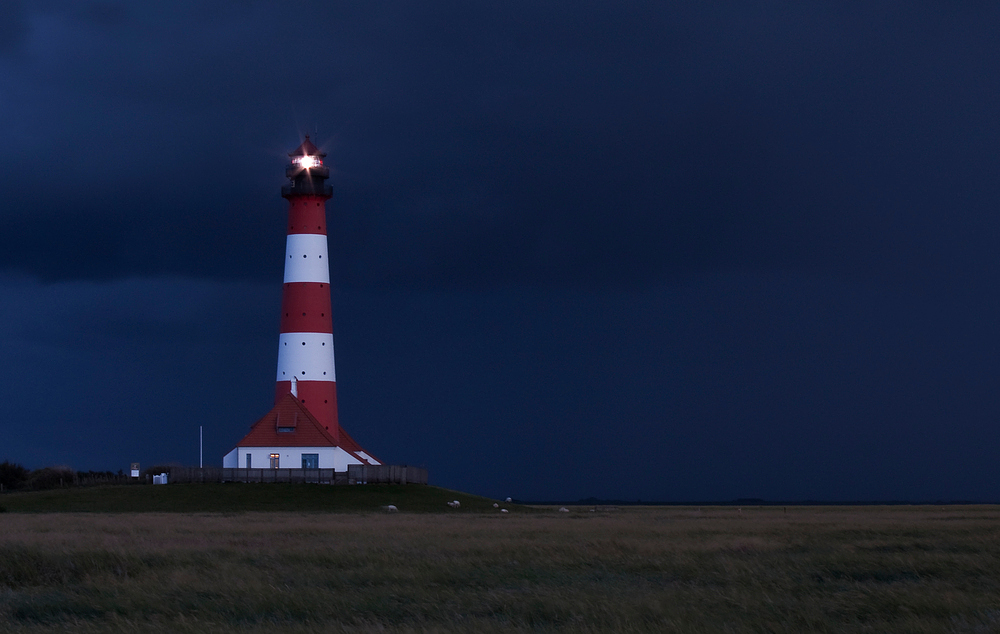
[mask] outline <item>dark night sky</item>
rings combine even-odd
[[[1000,373],[1000,252],[1000,37],[1000,6],[993,2],[385,2],[5,2],[0,9],[0,360],[3,368],[0,461],[118,470],[132,461],[198,463],[198,425],[205,425],[206,464],[217,464],[273,400],[286,204],[280,196],[287,153],[311,132],[333,167],[330,215],[340,416],[346,429],[380,459],[429,467],[433,483],[492,496],[564,500],[590,496],[636,499],[1000,500]]]

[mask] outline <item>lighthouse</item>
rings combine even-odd
[[[342,472],[351,464],[381,464],[363,449],[340,427],[338,418],[326,214],[326,201],[332,197],[332,187],[326,183],[330,169],[324,165],[325,154],[306,137],[302,144],[289,154],[290,162],[285,169],[289,183],[282,187],[282,196],[289,201],[274,407],[251,427],[249,432],[223,459],[223,467],[262,468],[331,468]]]

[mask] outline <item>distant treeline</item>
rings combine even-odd
[[[44,467],[36,470],[30,470],[19,464],[5,460],[0,466],[0,490],[4,491],[31,490],[42,490],[73,486],[85,486],[103,484],[120,484],[127,483],[131,480],[122,469],[116,472],[108,471],[77,471],[67,466]]]

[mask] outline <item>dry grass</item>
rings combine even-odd
[[[1000,510],[993,507],[863,507],[789,508],[787,514],[780,508],[644,509],[572,513],[429,515],[245,513],[241,514],[0,514],[0,631],[152,632],[493,631],[501,630],[747,632],[1000,632]]]

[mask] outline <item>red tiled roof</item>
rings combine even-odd
[[[335,447],[339,445],[334,438],[300,402],[291,393],[286,393],[271,410],[251,426],[250,432],[236,445],[239,447]],[[341,448],[353,455],[364,463],[369,462],[356,454],[364,449],[341,427],[339,431]],[[278,427],[285,428],[294,428],[294,431],[278,431]],[[366,451],[365,454],[379,460]]]
[[[242,447],[263,446],[337,446],[337,442],[294,396],[288,393],[266,414],[251,426],[250,432],[237,444]],[[293,427],[295,431],[287,432],[277,432],[279,426],[283,428]]]

